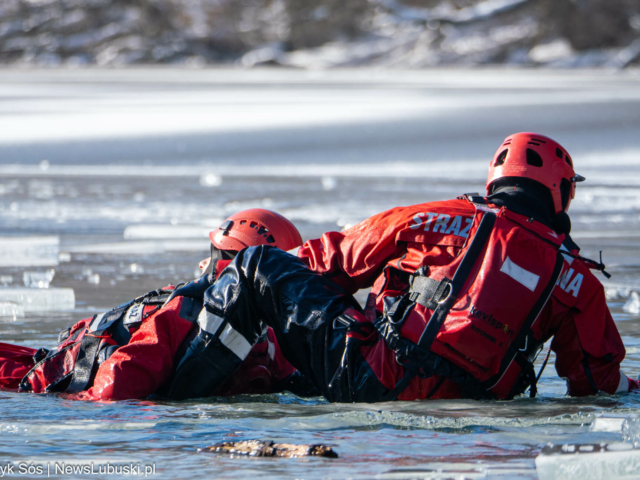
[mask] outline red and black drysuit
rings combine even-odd
[[[586,261],[569,256],[578,254],[569,238],[565,242],[570,248],[560,247],[565,237],[535,219],[494,204],[478,205],[462,199],[397,208],[378,214],[343,232],[331,232],[300,247],[299,259],[271,247],[254,247],[242,250],[205,294],[206,340],[212,358],[223,351],[230,360],[215,382],[222,383],[245,356],[262,331],[263,323],[273,328],[285,357],[331,401],[372,402],[393,399],[408,400],[430,398],[510,398],[536,383],[531,364],[541,345],[552,337],[551,349],[556,353],[556,371],[567,380],[569,395],[580,396],[602,392],[617,393],[639,388],[619,370],[626,351],[605,301],[604,288],[591,272]],[[363,312],[351,296],[359,289],[372,287],[371,300]],[[455,275],[468,257],[466,276],[457,282]],[[422,341],[431,324],[436,325],[426,343]],[[437,316],[441,304],[446,306],[444,318]],[[475,242],[484,228],[484,240]]]
[[[38,393],[63,392],[72,394],[73,398],[85,400],[117,400],[143,398],[155,393],[170,379],[176,365],[185,354],[185,349],[197,330],[196,320],[202,308],[201,296],[204,290],[197,282],[210,285],[206,276],[175,293],[172,286],[152,292],[103,314],[82,320],[60,334],[57,347],[51,351],[4,344],[0,344],[0,388],[17,389]],[[293,367],[283,358],[273,332],[268,329],[260,338],[236,373],[215,391],[210,391],[205,394],[228,395],[247,393],[269,393],[286,389],[308,393],[308,388]],[[229,261],[218,260],[217,271],[221,271]]]

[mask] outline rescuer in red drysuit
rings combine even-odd
[[[65,392],[73,394],[73,398],[88,400],[116,400],[142,398],[154,393],[172,374],[175,360],[181,358],[186,348],[185,339],[194,335],[198,327],[194,324],[202,308],[202,294],[238,251],[250,245],[269,244],[288,249],[299,247],[302,242],[299,232],[291,222],[274,212],[260,209],[254,209],[238,213],[227,219],[217,231],[210,233],[212,256],[199,263],[203,274],[201,278],[177,290],[172,286],[152,292],[110,311],[79,322],[61,334],[57,348],[50,351],[0,344],[0,388],[15,388],[38,393],[51,392]],[[289,389],[312,393],[312,389],[282,356],[272,331],[268,330],[254,346],[237,373],[215,391],[208,394],[227,395],[245,393],[267,393]]]
[[[578,256],[579,248],[569,237],[570,221],[567,212],[577,184],[585,179],[574,172],[573,162],[565,149],[550,138],[531,133],[519,133],[506,138],[490,164],[486,197],[467,195],[454,200],[395,208],[372,217],[343,232],[331,232],[302,246],[297,258],[265,245],[242,250],[205,294],[200,334],[190,346],[201,358],[226,358],[202,389],[216,388],[237,368],[258,339],[264,324],[272,327],[285,357],[331,401],[368,402],[433,398],[511,398],[530,388],[531,397],[536,394],[536,377],[532,363],[544,343],[551,338],[558,374],[567,380],[569,395],[582,396],[602,391],[610,394],[639,389],[638,381],[628,379],[619,368],[626,351],[607,306],[603,287],[590,270],[605,266]],[[196,392],[189,391],[189,377],[197,374],[198,362],[185,363],[172,379],[175,398],[186,398]],[[370,299],[364,312],[353,299],[352,293],[373,286]]]

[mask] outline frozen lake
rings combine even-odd
[[[387,208],[446,198],[483,190],[488,163],[500,142],[510,133],[534,130],[560,141],[572,155],[578,172],[586,177],[572,205],[573,236],[585,256],[597,259],[600,249],[612,279],[604,281],[611,309],[628,351],[622,370],[635,379],[640,373],[640,296],[640,238],[640,72],[563,72],[484,70],[302,72],[293,70],[150,70],[0,71],[0,341],[36,347],[53,347],[60,329],[165,284],[192,279],[198,262],[208,251],[207,232],[235,211],[253,207],[271,208],[294,220],[305,240],[350,225]],[[156,478],[457,478],[603,478],[606,462],[621,468],[613,478],[640,478],[640,451],[632,449],[640,440],[640,394],[569,399],[551,363],[543,374],[537,399],[520,398],[510,402],[442,401],[369,405],[327,404],[319,398],[303,399],[288,395],[254,396],[175,403],[141,401],[104,404],[72,402],[55,397],[0,392],[0,464],[26,462],[54,469],[53,462],[156,464]],[[198,447],[233,439],[268,439],[297,443],[334,444],[338,460],[285,460],[225,458],[197,452]],[[590,453],[588,445],[611,445],[607,453]],[[581,454],[583,469],[571,463]],[[24,288],[26,283],[47,288]],[[554,445],[569,453],[557,454]]]

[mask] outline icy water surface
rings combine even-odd
[[[383,73],[362,70],[329,74],[294,72],[162,71],[1,72],[0,86],[0,341],[36,347],[53,347],[59,331],[74,322],[165,284],[191,279],[208,248],[207,232],[237,210],[253,207],[272,208],[294,220],[306,240],[342,228],[390,207],[453,197],[464,192],[482,191],[488,160],[504,137],[514,131],[534,130],[555,137],[565,145],[588,182],[581,185],[571,210],[576,240],[592,258],[602,249],[612,280],[604,280],[612,312],[628,350],[622,370],[633,379],[640,374],[640,232],[640,82],[634,74],[616,76],[587,72],[576,74],[490,71],[480,72]],[[13,464],[13,477],[103,478],[106,465],[131,465],[155,478],[456,478],[639,478],[640,394],[566,398],[564,381],[555,375],[552,358],[540,382],[538,399],[521,398],[508,402],[446,401],[348,405],[282,395],[213,398],[187,402],[138,401],[98,404],[76,402],[57,397],[0,392],[0,469]],[[340,459],[278,459],[232,458],[197,452],[199,448],[224,440],[266,439],[294,443],[332,444]],[[73,473],[73,469],[93,464],[96,474]]]

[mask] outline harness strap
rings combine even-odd
[[[546,367],[550,357],[551,351],[551,347],[549,347],[542,365],[536,377],[536,382],[537,382],[541,379],[542,374]]]
[[[462,288],[466,282],[483,250],[490,236],[497,217],[495,213],[491,211],[485,211],[477,231],[469,247],[455,273],[453,279],[450,283],[450,291],[446,299],[439,303],[422,335],[419,340],[418,345],[429,351],[436,336],[454,304]]]
[[[409,385],[411,381],[415,376],[415,373],[411,374],[411,376],[408,371],[405,374],[395,386],[394,388],[390,390],[387,394],[380,398],[380,402],[394,401]]]
[[[593,377],[589,363],[589,357],[590,357],[589,353],[583,350],[583,354],[582,365],[588,382],[591,390],[594,395],[598,393],[598,389]]]
[[[100,345],[102,338],[94,335],[87,332],[82,340],[80,349],[73,372],[73,377],[69,386],[65,391],[68,393],[75,393],[85,390],[91,379],[93,368],[97,358]],[[94,332],[98,335],[103,332]]]
[[[524,388],[525,390],[527,383],[530,388],[530,398],[535,398],[537,394],[537,379],[533,365],[525,356],[521,354],[517,354],[514,360],[521,368],[526,382]]]
[[[451,295],[451,280],[446,277],[439,281],[425,276],[413,276],[409,292],[416,294],[412,299],[426,308],[434,311],[440,303],[447,299],[447,295]]]

